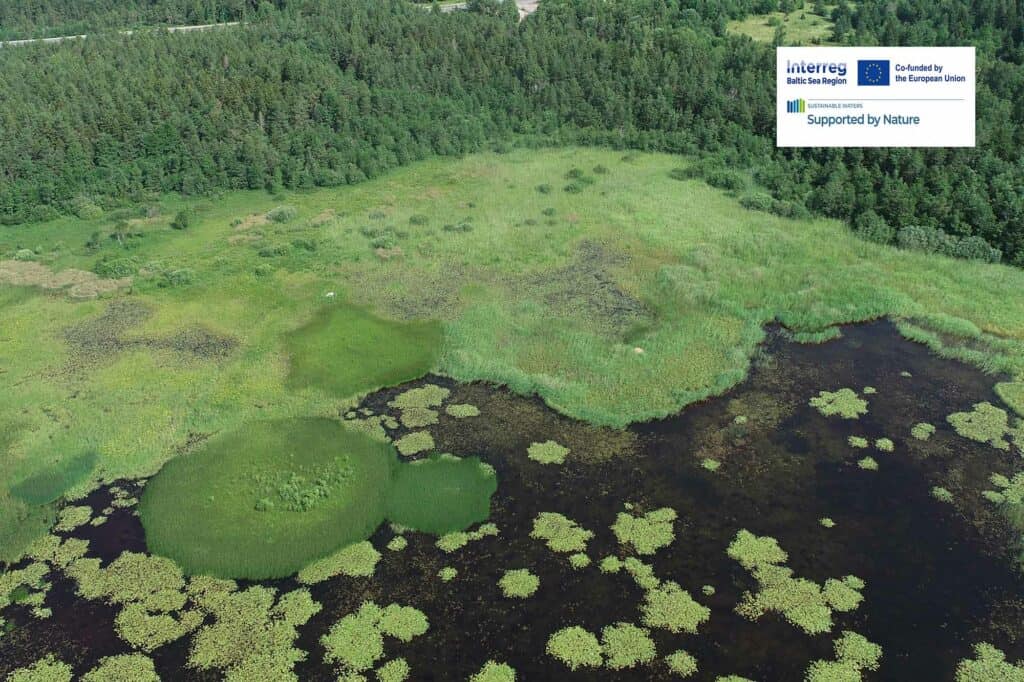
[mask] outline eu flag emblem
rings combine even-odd
[[[858,86],[886,86],[890,85],[890,64],[889,60],[858,60],[858,71],[857,82]]]

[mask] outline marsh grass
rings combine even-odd
[[[317,387],[339,397],[349,397],[387,386],[395,385],[420,377],[434,367],[441,348],[441,326],[435,322],[397,322],[378,317],[364,309],[346,303],[335,303],[325,306],[310,322],[286,337],[291,357],[288,385],[295,389]]]
[[[574,148],[478,155],[414,164],[359,186],[271,195],[261,191],[228,192],[197,214],[188,231],[171,230],[163,220],[131,253],[139,262],[195,272],[190,286],[170,288],[139,281],[131,297],[153,311],[137,331],[148,338],[170,338],[184,328],[204,328],[239,341],[236,351],[218,358],[177,354],[145,345],[112,356],[107,364],[89,364],[63,334],[67,327],[99,317],[107,305],[96,301],[75,302],[22,287],[0,286],[0,329],[9,330],[0,382],[0,426],[19,422],[0,459],[1,477],[9,486],[62,467],[88,447],[98,454],[92,472],[49,489],[71,496],[85,494],[96,482],[152,475],[171,457],[187,451],[193,435],[229,432],[252,420],[328,414],[339,408],[339,395],[366,390],[378,366],[345,360],[336,342],[345,329],[330,327],[318,348],[309,347],[309,381],[290,374],[289,345],[312,319],[327,325],[328,291],[379,319],[442,326],[425,345],[416,333],[399,359],[415,357],[452,378],[499,382],[522,394],[536,394],[561,413],[611,427],[661,417],[734,386],[745,377],[765,324],[775,319],[797,334],[884,316],[896,317],[905,336],[991,372],[1008,374],[999,395],[1020,413],[1024,362],[1024,305],[1024,274],[1018,269],[903,251],[862,241],[837,221],[788,219],[745,209],[731,196],[685,174],[675,181],[668,172],[689,162],[675,156]],[[13,252],[30,242],[52,256],[52,271],[91,270],[99,256],[83,246],[91,233],[109,228],[103,220],[69,218],[1,231],[0,252]],[[603,292],[623,292],[645,312],[634,332],[621,328],[614,311],[544,288],[549,275],[578,263],[582,242],[601,243],[606,258],[590,270],[604,278]],[[16,556],[32,538],[45,533],[51,511],[0,490],[0,555]],[[231,243],[250,215],[261,216],[282,203],[296,207],[299,216],[285,225],[264,224],[264,241],[286,242],[289,248],[257,277],[258,249]],[[386,222],[409,227],[401,258],[378,259],[358,230],[380,206],[388,206]],[[599,190],[573,195],[556,190],[571,165],[608,168]],[[535,216],[541,207],[578,220],[523,229],[514,225]],[[167,217],[189,207],[190,199],[169,195],[147,201]],[[456,207],[474,202],[471,233],[431,229],[464,217]],[[365,358],[386,359],[397,346],[389,340],[368,350]],[[344,204],[345,212],[312,229],[315,216]],[[295,238],[316,240],[315,252],[290,245]],[[73,410],[48,411],[77,394]],[[429,228],[408,223],[413,215],[427,216]],[[538,183],[552,187],[538,207]]]

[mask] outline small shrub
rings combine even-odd
[[[14,259],[20,261],[29,261],[34,260],[36,256],[35,252],[30,249],[18,249],[14,255]]]
[[[607,174],[608,170],[605,166],[599,164],[599,165],[595,166],[592,170],[595,174],[600,175]]]
[[[180,230],[184,230],[190,227],[194,221],[194,213],[189,209],[183,209],[176,214],[170,225],[172,229]]]
[[[775,201],[769,194],[758,192],[741,196],[738,202],[747,209],[767,212],[772,210]]]
[[[97,219],[103,216],[103,210],[88,197],[79,195],[71,201],[71,211],[78,217],[85,220],[90,220]]]
[[[266,213],[265,218],[271,222],[278,223],[285,223],[294,219],[298,215],[298,211],[294,206],[284,205],[275,208]]]
[[[572,168],[565,175],[566,179],[575,180],[583,178],[584,174],[582,170],[578,168]]]
[[[473,230],[473,225],[467,221],[462,221],[456,224],[446,224],[443,228],[445,232],[464,233],[469,232]]]
[[[409,217],[409,223],[413,225],[426,225],[429,221],[428,217],[424,215],[420,214],[415,214]]]
[[[254,275],[259,278],[265,278],[270,276],[274,273],[274,269],[270,264],[264,263],[257,266],[254,270]]]
[[[93,272],[103,278],[117,279],[132,276],[138,272],[139,266],[138,261],[134,258],[104,258],[95,264],[93,268]]]
[[[309,252],[315,252],[317,249],[317,243],[314,239],[298,238],[292,241],[292,247]]]
[[[670,178],[681,181],[693,178],[695,175],[691,169],[685,168],[673,168],[668,174]]]
[[[159,286],[165,288],[172,288],[186,286],[192,283],[194,279],[194,272],[188,268],[182,268],[165,272],[159,282]]]
[[[564,187],[563,190],[568,193],[573,194],[577,194],[583,191],[584,187],[582,183],[578,182],[571,182]]]
[[[288,255],[290,248],[288,244],[282,244],[278,245],[273,245],[262,248],[258,253],[259,257],[270,258],[284,256]]]
[[[556,209],[552,207],[548,207],[548,208],[543,209],[542,214],[547,217],[551,217],[555,215],[556,213]]]
[[[704,178],[707,183],[714,187],[731,191],[739,190],[744,188],[746,184],[744,177],[740,174],[736,172],[723,169],[716,169],[705,173]]]
[[[856,233],[866,240],[881,244],[891,244],[895,239],[896,230],[874,211],[869,209],[856,217],[853,222],[853,226]]]
[[[527,218],[523,223],[527,226],[536,226],[539,222],[535,219],[531,218]]]
[[[542,194],[549,194],[552,190],[552,185],[544,183],[546,184],[541,184],[536,187],[537,191]]]

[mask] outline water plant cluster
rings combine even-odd
[[[834,641],[835,661],[819,660],[812,662],[806,673],[805,682],[855,682],[862,679],[862,671],[874,671],[878,669],[882,655],[882,648],[859,634],[851,631],[843,631],[840,637]]]
[[[868,402],[860,397],[852,388],[842,388],[835,391],[820,391],[818,396],[810,398],[809,404],[814,407],[824,416],[830,416],[837,415],[845,419],[856,419],[868,412]]]
[[[958,665],[955,672],[956,682],[1024,682],[1024,664],[1013,664],[1006,660],[1004,652],[987,642],[974,644],[974,657],[962,660]]]
[[[621,544],[631,546],[636,553],[642,555],[653,555],[657,550],[670,544],[674,538],[673,524],[677,517],[675,510],[668,507],[664,507],[639,516],[626,512],[620,512],[617,517],[612,529],[616,537]]]
[[[754,621],[769,612],[776,612],[793,625],[812,635],[830,631],[833,625],[832,611],[847,612],[855,610],[863,600],[861,592],[865,585],[863,581],[852,575],[839,579],[829,579],[822,585],[808,579],[795,577],[791,569],[783,565],[789,557],[773,537],[755,535],[746,529],[741,529],[727,549],[727,554],[750,572],[758,583],[758,592],[745,592],[736,609],[737,613]]]
[[[550,440],[540,443],[532,443],[528,449],[528,457],[532,460],[544,464],[560,464],[564,463],[566,455],[569,453],[569,449],[552,440]]]
[[[947,420],[961,436],[979,442],[986,443],[1000,450],[1009,450],[1011,441],[1024,451],[1024,420],[1014,419],[1012,426],[1010,417],[1006,411],[987,402],[974,403],[971,412],[957,412],[947,416]]]
[[[335,623],[320,640],[325,649],[325,660],[335,665],[344,680],[348,676],[359,675],[373,668],[384,656],[384,638],[390,637],[406,644],[429,630],[429,621],[423,613],[415,608],[394,603],[382,607],[371,601],[362,604],[357,611],[345,616]],[[408,673],[408,666],[389,662],[392,667],[383,674],[398,677],[396,667]]]
[[[498,583],[503,595],[508,598],[527,598],[531,596],[536,592],[540,585],[540,579],[528,569],[515,569],[505,571]]]
[[[594,537],[593,532],[582,527],[576,522],[559,513],[553,512],[541,512],[535,519],[530,536],[535,539],[543,540],[551,551],[559,553],[571,553],[586,552],[587,543]]]

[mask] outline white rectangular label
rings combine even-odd
[[[777,147],[975,147],[975,47],[777,47]]]

